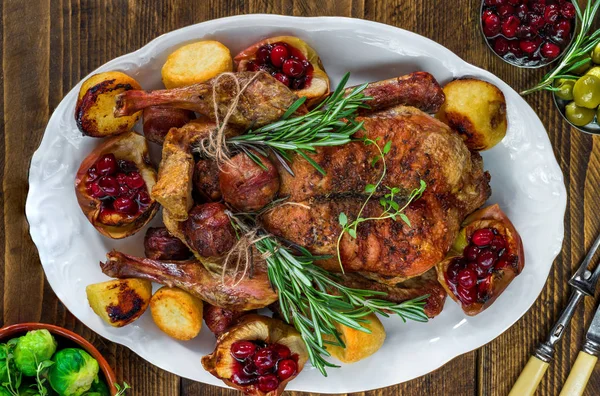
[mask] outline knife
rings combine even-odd
[[[569,285],[574,289],[569,301],[558,320],[552,328],[547,340],[539,345],[534,352],[533,356],[529,360],[510,392],[508,396],[529,396],[534,394],[548,367],[549,363],[554,358],[554,347],[562,337],[574,314],[577,306],[585,296],[593,296],[597,282],[600,276],[600,265],[597,265],[592,273],[588,268],[591,261],[600,244],[600,234],[597,238],[578,269],[569,281]],[[588,356],[584,356],[581,362],[586,362],[584,368],[588,368],[591,361]],[[600,325],[597,325],[599,329],[596,334],[600,334]],[[597,358],[593,358],[594,363]],[[580,370],[582,373],[586,371]]]
[[[561,391],[560,396],[569,396],[582,395],[584,390],[597,362],[600,351],[600,306],[599,306],[588,329],[586,336],[586,340],[565,383]]]

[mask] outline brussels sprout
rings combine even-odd
[[[80,396],[89,390],[97,377],[99,370],[98,362],[82,349],[72,348],[66,348],[56,353],[53,360],[55,364],[49,368],[48,376],[49,382],[54,390],[61,396]]]
[[[88,392],[84,393],[83,396],[110,396],[110,393],[107,386],[104,381],[100,380],[97,376],[96,378],[92,384]]]
[[[0,386],[0,396],[12,396],[12,394],[9,390],[4,387]]]
[[[37,365],[43,361],[50,359],[56,350],[57,345],[56,341],[47,329],[29,331],[25,336],[19,339],[14,351],[14,358],[17,369],[22,372],[25,376],[36,376]]]
[[[7,359],[8,352],[8,348],[6,344],[0,344],[0,384],[2,384],[8,381]],[[1,396],[1,392],[0,395]]]

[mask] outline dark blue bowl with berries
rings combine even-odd
[[[565,51],[573,39],[577,26],[576,9],[570,0],[482,0],[480,16],[481,29],[487,43],[492,51],[506,62],[519,67],[528,68],[537,68],[545,66],[557,60]]]

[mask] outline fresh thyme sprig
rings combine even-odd
[[[526,95],[541,90],[555,90],[552,83],[559,78],[575,79],[579,77],[569,74],[591,60],[589,54],[600,41],[600,29],[595,31],[588,36],[588,33],[591,28],[600,5],[600,0],[588,0],[585,8],[582,12],[577,0],[572,2],[576,10],[577,16],[580,22],[580,29],[566,53],[557,66],[543,77],[542,81],[535,86],[522,92],[521,95]]]
[[[115,396],[122,396],[126,394],[126,390],[131,389],[130,385],[124,381],[123,386],[121,386],[117,383],[114,384],[114,385],[117,390],[117,394],[116,392]]]
[[[306,97],[298,99],[286,112],[279,121],[228,139],[226,144],[234,146],[248,154],[258,165],[265,167],[260,160],[252,151],[256,151],[265,156],[271,151],[285,169],[293,175],[289,162],[291,160],[290,153],[296,153],[303,157],[322,174],[326,172],[306,153],[315,153],[317,147],[342,145],[350,142],[352,136],[363,127],[363,123],[355,120],[358,108],[368,108],[366,102],[371,99],[362,93],[367,84],[356,87],[349,94],[345,95],[345,86],[351,74],[347,73],[341,80],[333,94],[326,99],[320,106],[299,117],[289,118],[305,103]]]
[[[383,292],[357,289],[344,286],[335,275],[315,265],[314,261],[323,257],[314,256],[305,248],[298,246],[290,247],[284,245],[274,236],[263,233],[262,238],[258,238],[254,243],[254,247],[262,254],[267,264],[268,274],[272,286],[278,291],[280,311],[284,319],[298,330],[307,348],[310,361],[323,375],[327,376],[326,367],[339,367],[325,359],[331,354],[325,349],[325,344],[345,346],[335,326],[336,322],[351,328],[369,333],[368,329],[361,325],[368,321],[363,317],[372,313],[377,313],[387,317],[389,312],[399,315],[403,321],[412,320],[425,323],[428,319],[424,312],[425,299],[427,295],[403,302],[399,304],[374,297],[387,295]],[[241,216],[229,213],[233,225],[241,234],[248,233],[253,227],[247,223],[249,216]]]

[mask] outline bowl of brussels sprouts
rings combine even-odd
[[[0,329],[0,396],[53,396],[108,396],[123,395],[128,386],[118,386],[115,375],[108,363],[93,345],[80,336],[68,330],[53,325],[38,323],[25,323],[8,326]]]

